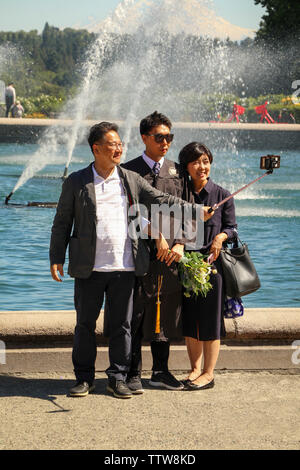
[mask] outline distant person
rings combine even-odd
[[[5,91],[5,95],[6,111],[6,115],[4,116],[8,117],[12,106],[15,104],[16,98],[16,94],[15,89],[12,82],[6,87]]]
[[[24,113],[24,109],[20,102],[21,101],[16,101],[16,103],[11,106],[10,110],[12,118],[22,118]]]

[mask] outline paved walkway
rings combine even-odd
[[[9,450],[24,449],[48,449],[67,450],[71,449],[114,450],[180,450],[225,449],[300,449],[300,376],[299,371],[241,371],[217,371],[215,378],[216,385],[213,389],[194,392],[183,391],[179,392],[152,389],[148,385],[149,374],[145,375],[145,394],[126,400],[116,399],[106,392],[106,375],[99,372],[96,377],[96,392],[84,398],[69,398],[66,393],[73,382],[73,375],[60,373],[4,374],[0,375],[0,448]],[[177,377],[183,379],[186,375],[178,373]]]

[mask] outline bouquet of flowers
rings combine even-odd
[[[216,274],[217,270],[213,268],[214,267],[205,260],[206,256],[198,252],[186,252],[184,256],[181,259],[178,265],[181,279],[182,283],[185,288],[184,296],[191,297],[192,294],[197,296],[200,294],[205,297],[209,291],[212,287],[212,284],[210,282],[210,274]]]

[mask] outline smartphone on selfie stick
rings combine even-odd
[[[220,202],[216,204],[208,210],[208,214],[216,210],[222,205],[230,199],[235,196],[242,191],[247,188],[254,183],[269,174],[272,174],[274,169],[279,168],[280,168],[280,156],[272,155],[265,155],[267,156],[262,156],[260,159],[260,169],[264,169],[267,170],[265,174],[257,178],[241,188]]]

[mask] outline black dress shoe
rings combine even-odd
[[[193,383],[192,382],[190,379],[186,379],[181,381],[184,386],[184,390],[188,390],[189,388],[189,384]]]
[[[208,383],[203,385],[199,385],[195,384],[192,382],[188,383],[186,387],[187,387],[188,390],[200,390],[209,389],[214,387],[214,379]]]
[[[86,381],[80,382],[78,381],[75,386],[70,389],[69,394],[72,397],[82,397],[86,396],[90,393],[95,390],[95,385],[89,385],[89,383],[85,382]]]
[[[187,390],[189,385],[193,383],[193,380],[197,380],[200,376],[200,374],[196,379],[190,380],[192,379],[186,379],[181,381],[184,386],[184,390]]]
[[[132,392],[124,381],[120,380],[116,380],[115,378],[109,378],[108,384],[107,387],[107,391],[112,393],[116,398],[121,398],[125,399],[133,397],[132,396]]]

